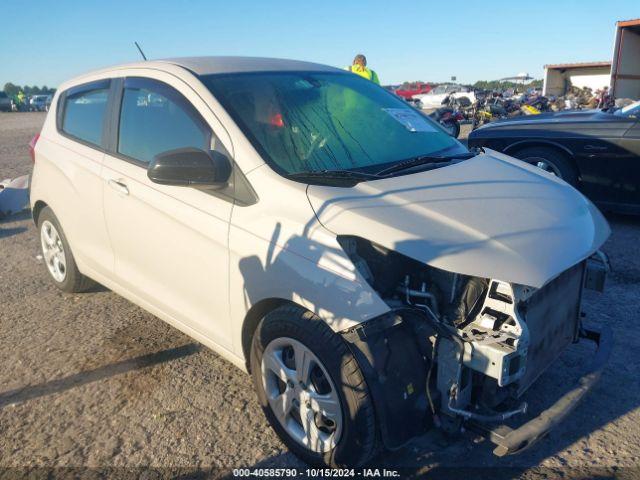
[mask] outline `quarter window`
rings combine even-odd
[[[109,81],[103,81],[95,84],[82,86],[73,88],[67,92],[64,98],[64,106],[62,122],[62,130],[66,133],[78,139],[91,144],[99,146],[102,144],[102,135],[109,92]]]
[[[184,97],[171,87],[155,80],[138,78],[126,78],[119,124],[118,153],[147,164],[158,154],[171,150],[187,147],[195,147],[206,151],[211,148],[211,135],[197,111]]]

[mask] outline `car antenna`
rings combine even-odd
[[[134,41],[134,43],[144,60],[147,61],[147,58],[137,41]]]

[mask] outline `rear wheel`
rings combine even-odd
[[[578,182],[578,174],[576,169],[568,159],[561,153],[551,148],[545,147],[530,147],[519,151],[514,155],[518,158],[522,160],[562,179],[573,186],[576,186]]]
[[[374,411],[366,383],[356,362],[342,338],[331,330],[321,319],[312,313],[296,306],[285,306],[270,312],[259,325],[254,335],[251,352],[251,370],[258,397],[267,418],[276,432],[289,449],[309,464],[334,467],[362,465],[375,454],[376,433]]]
[[[460,131],[460,125],[457,121],[454,121],[450,122],[440,122],[440,124],[445,131],[451,136],[454,138],[458,138]]]
[[[63,291],[71,293],[85,291],[95,286],[95,282],[80,273],[64,233],[57,219],[52,210],[48,207],[44,207],[38,216],[38,224],[42,254],[48,272],[57,287]]]

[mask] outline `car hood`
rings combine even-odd
[[[541,170],[502,154],[488,150],[485,154],[439,169],[362,183],[350,188],[310,185],[307,191],[310,203],[322,225],[337,235],[355,235],[369,240],[419,261],[450,272],[497,279],[538,288],[568,268],[594,253],[605,241],[610,233],[607,223],[595,206],[571,186]]]

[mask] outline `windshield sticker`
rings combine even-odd
[[[383,108],[382,110],[384,111],[400,123],[408,130],[412,132],[427,132],[434,133],[438,131],[435,127],[430,124],[428,120],[419,113],[409,109],[397,108]]]

